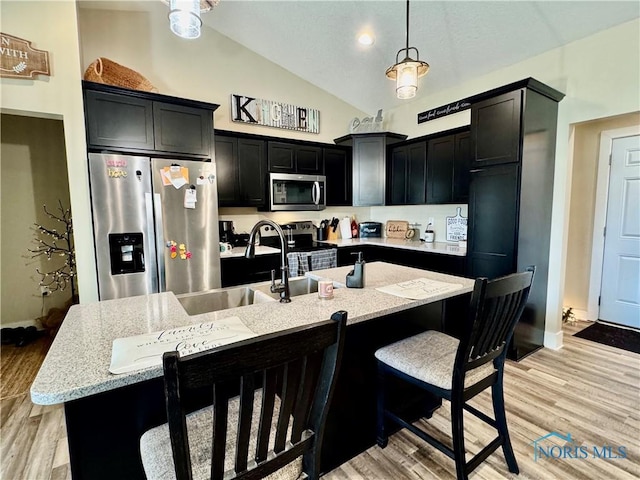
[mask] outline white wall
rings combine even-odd
[[[34,224],[58,230],[65,228],[64,224],[48,217],[43,210],[43,204],[51,214],[59,216],[59,200],[65,209],[70,206],[67,170],[62,121],[56,120],[1,114],[0,170],[1,174],[1,231],[0,268],[2,283],[1,296],[0,323],[2,327],[36,325],[35,320],[52,307],[62,307],[71,296],[71,286],[63,291],[55,291],[49,296],[43,299],[40,292],[39,283],[42,277],[35,271],[51,272],[64,265],[66,258],[55,255],[49,261],[45,255],[35,256],[27,250],[40,248],[35,239],[40,239],[51,245],[53,238],[43,234],[36,234]],[[66,243],[57,243],[61,247],[65,247]]]
[[[363,117],[364,113],[298,77],[213,30],[203,26],[201,37],[194,41],[179,38],[169,30],[166,5],[159,1],[145,11],[108,11],[80,8],[79,15],[82,64],[85,68],[98,57],[103,56],[135,70],[144,76],[163,94],[199,100],[220,105],[214,116],[215,128],[270,136],[292,138],[329,143],[348,132],[349,122],[356,116]],[[230,99],[231,93],[277,101],[320,110],[320,134],[314,134],[231,122]]]
[[[572,125],[579,122],[633,112],[640,110],[640,20],[637,19],[484,76],[472,79],[459,86],[429,97],[408,103],[390,112],[391,129],[415,137],[469,123],[469,111],[417,125],[417,113],[529,77],[533,77],[566,94],[559,107],[551,239],[550,264],[545,345],[554,348],[562,344],[561,314],[564,285],[567,245],[572,162],[569,149],[569,141]],[[428,76],[420,84],[421,89],[428,88]]]
[[[41,76],[33,80],[23,79],[0,78],[1,96],[0,107],[4,113],[59,119],[63,120],[64,136],[73,219],[80,298],[81,302],[97,300],[97,289],[87,174],[86,149],[82,95],[76,4],[73,0],[45,1],[21,1],[3,0],[0,4],[1,31],[33,42],[33,47],[50,52],[51,77]]]

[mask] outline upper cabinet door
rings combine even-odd
[[[352,167],[350,149],[342,148],[323,148],[324,165],[324,169],[326,176],[326,202],[327,206],[348,206],[352,204]]]
[[[447,135],[447,136],[430,140],[428,145],[427,166],[428,171],[427,180],[427,203],[432,204],[442,204],[452,202],[453,169],[455,146],[455,135]]]
[[[239,198],[238,185],[237,151],[238,143],[236,138],[217,135],[215,137],[215,152],[216,174],[219,206],[232,206],[236,204]]]
[[[155,150],[198,155],[211,156],[211,138],[213,130],[213,116],[211,111],[202,109],[178,105],[154,102],[153,107],[155,143]]]
[[[323,174],[322,149],[314,146],[306,146],[296,145],[296,173],[307,174]]]
[[[358,137],[353,139],[353,206],[379,206],[385,204],[385,170],[386,146],[385,135],[375,135]]]
[[[270,142],[268,144],[268,168],[270,172],[291,173],[295,173],[295,155],[294,146],[290,144],[279,142]]]
[[[389,180],[388,185],[389,191],[387,197],[389,204],[394,205],[402,205],[406,203],[406,187],[407,165],[407,146],[393,147],[390,151],[390,157],[388,169]]]
[[[86,90],[85,95],[88,132],[88,142],[89,146],[126,148],[134,150],[153,150],[154,146],[152,101],[143,99],[123,96],[109,93]]]
[[[470,169],[471,167],[471,136],[469,132],[455,134],[455,147],[453,171],[453,194],[452,199],[453,203],[467,203],[469,198]]]
[[[238,185],[240,205],[245,206],[262,206],[266,205],[267,182],[267,177],[265,153],[265,141],[256,139],[238,138]]]
[[[407,187],[406,204],[425,204],[425,190],[427,174],[427,152],[426,141],[413,144],[407,146],[407,179],[406,183]]]
[[[521,136],[521,118],[523,90],[518,90],[473,104],[471,110],[471,131],[473,143],[472,168],[476,168],[489,165],[519,162],[521,154],[520,150]]]

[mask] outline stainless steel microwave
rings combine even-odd
[[[326,209],[325,187],[326,181],[326,177],[322,175],[307,175],[283,173],[269,173],[270,202],[270,211],[314,211]]]

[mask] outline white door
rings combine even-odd
[[[605,239],[599,319],[640,329],[640,135],[613,139],[612,149]]]

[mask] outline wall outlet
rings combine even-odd
[[[40,286],[41,295],[43,296],[47,296],[51,295],[51,291],[49,287],[47,286]]]

